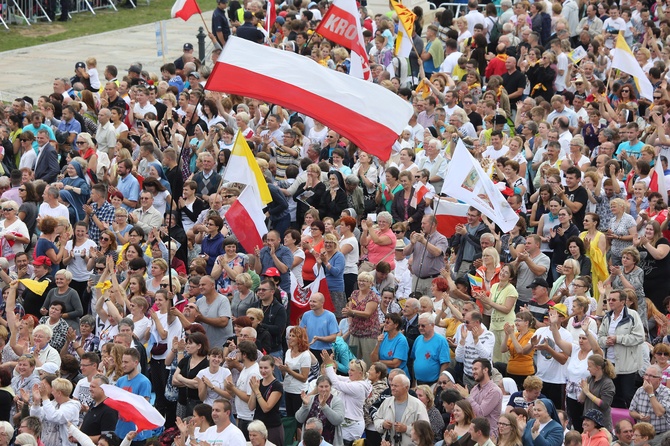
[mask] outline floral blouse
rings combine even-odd
[[[367,319],[359,317],[351,317],[350,334],[360,338],[376,338],[379,334],[381,329],[378,317],[374,314]],[[379,306],[380,302],[380,296],[370,289],[366,297],[361,297],[360,290],[356,290],[350,295],[351,309],[359,311],[364,311],[368,302],[376,302]]]

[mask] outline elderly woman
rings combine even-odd
[[[66,343],[61,351],[61,355],[66,354],[70,354],[78,358],[85,353],[99,351],[100,341],[99,337],[95,334],[93,329],[95,326],[95,317],[91,315],[84,315],[79,322],[79,334],[73,329],[68,330]]]
[[[644,288],[645,296],[651,300],[658,308],[662,308],[665,297],[670,295],[670,263],[670,242],[662,235],[659,223],[655,220],[648,220],[644,228],[643,235],[634,242],[639,249],[641,261],[639,265],[645,273],[644,280]]]
[[[310,418],[316,417],[320,420],[323,426],[322,436],[323,440],[335,446],[344,446],[343,438],[342,425],[345,420],[345,406],[342,397],[331,393],[333,384],[329,376],[321,375],[316,381],[315,393],[309,395],[301,394],[302,404],[299,410],[295,413],[295,417],[298,422],[303,424]],[[361,399],[364,401],[365,397]]]
[[[581,274],[581,269],[579,263],[571,258],[565,260],[562,265],[557,265],[557,271],[560,275],[554,282],[549,295],[554,302],[563,302],[563,300],[569,296],[575,296],[575,290],[573,284],[574,279]],[[580,292],[584,292],[581,289]]]
[[[9,200],[2,203],[2,212],[4,219],[0,224],[0,239],[2,250],[2,256],[6,258],[11,266],[14,266],[14,257],[19,253],[25,251],[25,247],[30,241],[30,237],[28,229],[25,223],[18,218],[19,205],[14,200]]]
[[[624,249],[632,246],[637,236],[637,226],[635,220],[630,214],[626,212],[626,202],[622,199],[616,198],[610,201],[610,206],[613,216],[607,229],[606,236],[611,243],[611,263],[614,265],[621,265],[622,259],[622,254]]]
[[[395,194],[391,208],[391,213],[395,222],[401,221],[407,223],[409,232],[419,232],[421,229],[421,221],[425,211],[425,200],[421,199],[418,203],[415,196],[416,192],[413,186],[414,181],[413,174],[408,171],[402,171],[399,176],[399,180],[403,190]]]
[[[48,325],[52,330],[52,336],[49,345],[59,352],[65,346],[69,325],[62,317],[65,312],[65,304],[59,300],[54,300],[49,303],[46,312],[49,314],[44,316],[40,319],[40,324]]]
[[[87,203],[90,197],[90,188],[87,182],[82,166],[78,162],[74,161],[66,165],[65,177],[61,181],[53,184],[60,190],[60,199],[70,204],[69,210],[70,214],[70,220],[75,222],[84,220],[86,216],[82,206]]]
[[[344,405],[345,421],[342,426],[342,438],[344,441],[351,442],[361,437],[365,429],[365,423],[363,413],[363,409],[366,398],[372,390],[372,386],[366,378],[366,366],[365,362],[357,359],[350,361],[349,366],[348,377],[337,376],[335,359],[324,350],[322,353],[322,358],[326,373],[333,383],[333,387],[340,392]]]
[[[349,345],[357,350],[356,357],[370,358],[372,354],[377,337],[380,332],[380,326],[377,314],[380,299],[377,293],[373,290],[372,286],[375,280],[373,274],[365,272],[358,275],[358,289],[353,292],[348,303],[342,310],[342,316],[350,318],[349,339]]]
[[[363,230],[361,234],[360,241],[361,247],[367,248],[368,262],[361,265],[361,272],[373,270],[376,264],[383,260],[389,263],[392,270],[395,268],[395,260],[394,255],[396,243],[396,236],[391,228],[393,221],[392,215],[388,212],[382,212],[377,215],[377,228],[371,219],[365,219],[362,223]]]
[[[561,446],[563,443],[563,428],[554,405],[552,401],[546,398],[540,398],[535,403],[533,408],[534,418],[529,419],[524,430],[522,440],[524,446]]]
[[[78,328],[79,322],[79,318],[84,314],[81,299],[77,293],[70,285],[72,278],[72,274],[66,270],[58,270],[55,275],[56,288],[50,290],[47,295],[40,311],[42,315],[46,315],[50,313],[50,306],[57,301],[63,303],[63,312],[61,315],[62,319],[71,327]],[[48,324],[53,327],[53,321]]]
[[[248,445],[255,446],[279,446],[283,445],[283,427],[280,424],[282,437],[276,435],[275,442],[271,442],[269,439],[268,429],[263,421],[256,419],[247,426],[248,435],[250,440]]]
[[[215,261],[210,274],[216,281],[216,286],[217,290],[221,295],[226,296],[233,294],[236,287],[236,276],[244,272],[246,263],[246,257],[241,254],[237,253],[237,239],[231,236],[223,239],[224,254],[217,257]]]
[[[36,364],[39,368],[47,362],[55,364],[59,369],[61,362],[60,352],[50,345],[51,340],[53,336],[53,330],[47,324],[40,324],[33,329],[33,334],[34,346],[31,350],[36,356]]]
[[[249,273],[241,273],[236,276],[235,282],[237,286],[233,293],[231,303],[231,311],[233,318],[245,315],[248,309],[255,306],[258,301],[256,294],[252,291],[253,282]]]
[[[647,306],[645,298],[644,285],[644,270],[638,265],[640,262],[640,252],[633,246],[622,249],[621,266],[610,266],[610,276],[605,282],[605,284],[610,283],[613,289],[629,289],[634,291],[637,296],[638,315],[647,315]],[[645,317],[641,317],[643,324],[647,325]]]
[[[345,285],[344,280],[345,258],[343,254],[339,251],[338,237],[333,234],[326,234],[324,237],[324,250],[316,257],[316,261],[319,267],[323,267],[333,305],[335,309],[335,313],[338,318],[342,318],[342,309],[346,304]]]

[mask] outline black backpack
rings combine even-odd
[[[497,45],[499,39],[502,34],[502,30],[503,26],[500,22],[499,18],[496,18],[494,22],[491,17],[488,17],[489,20],[491,20],[493,25],[490,32],[489,37],[491,45]]]

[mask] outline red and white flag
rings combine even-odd
[[[118,411],[119,417],[124,421],[135,423],[138,432],[149,430],[153,430],[165,424],[165,419],[144,397],[137,395],[115,386],[103,383],[102,388],[106,395],[105,404],[110,407]]]
[[[171,18],[180,18],[186,22],[191,16],[202,13],[196,1],[197,0],[177,0],[173,6],[171,12]]]
[[[467,212],[469,208],[469,205],[461,203],[457,203],[444,200],[440,200],[437,204],[437,208],[435,210],[435,214],[437,221],[437,228],[438,232],[447,237],[452,237],[455,233],[455,227],[459,224],[467,224]]]
[[[266,23],[266,27],[267,35],[270,36],[272,27],[276,21],[276,11],[275,0],[267,0]]]
[[[262,237],[268,233],[264,215],[258,198],[251,187],[247,186],[242,192],[226,213],[225,217],[230,228],[246,252],[253,253],[256,247],[261,248],[263,247]]]
[[[414,192],[411,200],[410,201],[410,206],[415,208],[424,198],[429,191],[429,189],[422,182],[418,181],[414,186]]]
[[[655,162],[654,168],[652,172],[651,180],[649,189],[652,191],[657,192],[661,194],[664,202],[668,203],[668,189],[665,183],[665,174],[662,167],[661,156],[659,155]]]
[[[381,86],[326,68],[309,58],[290,52],[261,45],[232,36],[227,42],[207,82],[206,89],[244,96],[265,101],[311,117],[348,139],[366,152],[386,161],[389,157],[392,147],[414,111],[408,102]]]
[[[360,23],[360,15],[355,0],[334,0],[330,7],[325,14],[315,32],[321,35],[327,39],[344,47],[351,51],[350,57],[351,61],[349,74],[358,78],[368,80],[372,80],[368,56],[366,51],[362,33],[362,27]]]
[[[334,312],[334,306],[331,299],[325,275],[325,270],[315,263],[314,270],[317,278],[309,285],[305,287],[300,287],[295,276],[291,273],[291,279],[290,317],[290,325],[297,325],[300,319],[305,312],[310,310],[309,301],[312,294],[318,292],[324,294],[324,309]]]

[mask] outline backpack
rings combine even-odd
[[[489,39],[492,45],[497,45],[499,39],[502,34],[502,30],[503,26],[499,19],[500,18],[496,18],[494,22],[491,17],[487,17],[492,21],[492,27],[489,35]]]
[[[541,13],[541,19],[542,27],[540,36],[542,45],[545,46],[547,45],[550,39],[551,35],[551,28],[552,24],[550,15],[544,12]]]

